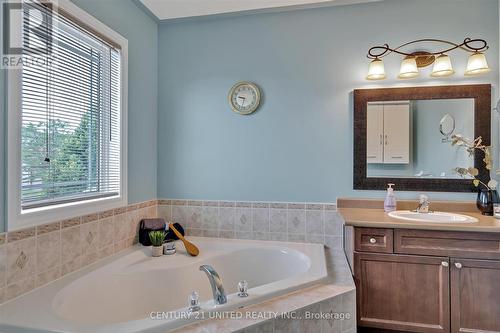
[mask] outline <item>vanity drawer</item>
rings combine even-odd
[[[394,232],[394,253],[407,254],[455,257],[479,259],[500,259],[500,233],[465,232],[445,231],[437,231],[397,229]]]
[[[362,252],[393,253],[393,229],[371,228],[355,228],[355,251]]]

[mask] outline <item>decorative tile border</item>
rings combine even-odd
[[[110,217],[114,215],[115,214],[121,214],[126,212],[126,210],[122,208],[117,208],[119,209],[109,210],[102,212],[98,213],[98,219],[102,219]]]
[[[7,233],[7,241],[10,242],[19,241],[27,238],[32,237],[35,235],[35,227],[31,227],[27,228]]]
[[[99,216],[99,214],[97,213],[93,213],[95,214],[86,215],[81,218],[81,220],[82,224],[92,222],[98,220]]]
[[[76,217],[74,218],[68,219],[61,221],[61,227],[62,229],[71,227],[76,226],[81,224],[81,217]]]
[[[36,235],[41,235],[55,231],[60,230],[61,228],[61,222],[57,222],[53,223],[50,223],[42,225],[36,226]]]
[[[270,203],[270,208],[279,209],[286,209],[287,207],[287,203]]]

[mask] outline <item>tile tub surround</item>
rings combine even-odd
[[[0,234],[0,304],[46,284],[63,276],[93,263],[98,260],[109,256],[137,243],[139,221],[143,218],[156,217],[157,200],[153,200],[103,212],[78,217],[14,231],[4,234]]]
[[[354,288],[331,284],[318,285],[272,299],[268,301],[243,308],[234,312],[236,317],[240,315],[241,319],[211,319],[177,329],[173,333],[229,333],[233,332],[244,333],[350,333],[356,333],[356,308],[355,301],[356,297]],[[265,319],[251,318],[256,314],[272,316],[276,314],[286,314],[275,318]],[[322,318],[306,318],[311,315],[327,315]],[[344,319],[335,318],[336,315],[343,316],[349,316]]]

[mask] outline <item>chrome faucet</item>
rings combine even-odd
[[[206,273],[211,285],[214,301],[214,302],[219,305],[227,303],[227,298],[223,288],[222,281],[220,277],[213,267],[206,265],[201,265],[199,268],[200,271],[204,271]]]
[[[421,194],[419,198],[419,203],[415,211],[415,212],[420,213],[429,213],[429,209],[430,203],[427,196],[423,194]]]

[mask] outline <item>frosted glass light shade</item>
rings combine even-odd
[[[406,57],[402,62],[401,64],[400,71],[398,78],[402,79],[406,79],[413,78],[419,76],[419,73],[415,57]]]
[[[465,75],[476,75],[486,73],[490,71],[490,69],[487,63],[486,57],[485,57],[484,53],[478,52],[476,52],[469,56],[467,65],[465,73]]]
[[[433,77],[442,77],[449,76],[455,73],[452,67],[451,61],[449,56],[444,54],[440,54],[435,60],[433,68],[431,75]]]
[[[370,62],[367,78],[366,76],[367,81],[368,80],[381,80],[386,78],[385,69],[383,61],[377,58]]]

